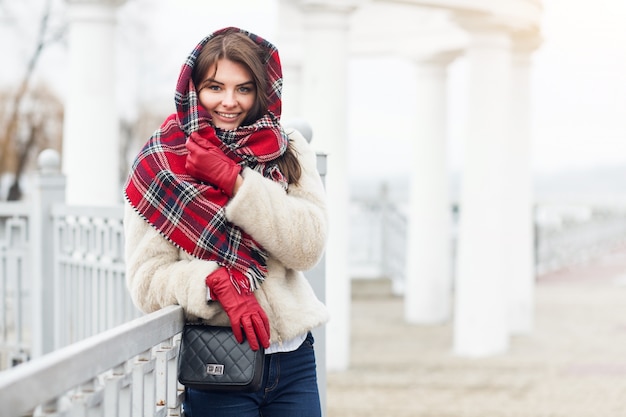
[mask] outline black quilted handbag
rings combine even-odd
[[[208,391],[255,391],[260,388],[262,381],[265,357],[263,347],[256,351],[252,350],[246,340],[240,344],[235,338],[231,328],[198,324],[186,323],[183,329],[178,360],[178,381],[186,387]]]

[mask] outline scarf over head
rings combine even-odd
[[[125,196],[132,207],[163,235],[173,243],[195,257],[215,261],[230,270],[234,285],[241,291],[248,292],[257,288],[267,273],[265,253],[252,237],[226,219],[224,208],[229,198],[220,190],[191,176],[186,172],[185,163],[188,152],[184,144],[193,132],[197,132],[212,142],[240,165],[249,167],[287,187],[287,182],[274,161],[287,150],[288,138],[279,123],[281,111],[282,72],[277,49],[270,43],[258,36],[238,28],[224,28],[204,38],[193,50],[182,67],[177,84],[175,98],[176,110],[149,139],[133,162],[125,188]],[[199,104],[197,92],[191,77],[194,65],[204,45],[216,35],[233,31],[245,34],[263,49],[267,74],[267,86],[256,86],[266,89],[269,100],[267,112],[251,124],[227,131],[213,127],[209,113]]]

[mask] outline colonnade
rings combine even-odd
[[[476,10],[456,10],[452,2],[448,2],[451,24],[464,33],[463,42],[444,43],[441,49],[425,47],[423,53],[407,53],[415,68],[417,111],[407,123],[411,128],[412,157],[406,281],[404,299],[406,321],[417,324],[432,324],[453,320],[453,351],[459,355],[476,357],[500,353],[508,348],[510,335],[532,330],[534,280],[532,198],[530,166],[529,92],[530,56],[540,43],[536,9],[519,17]],[[353,12],[360,7],[368,7],[368,1],[343,1],[340,8],[333,1],[284,2],[280,6],[299,9],[303,23],[300,38],[290,33],[290,39],[301,39],[304,52],[299,59],[301,68],[299,109],[313,124],[317,146],[328,152],[328,176],[332,231],[327,264],[327,301],[334,319],[328,324],[328,367],[343,370],[349,363],[349,293],[345,248],[347,212],[343,180],[348,157],[345,152],[345,71],[350,49],[346,42]],[[465,59],[467,78],[466,104],[468,124],[466,132],[455,265],[450,263],[452,225],[446,147],[448,68],[459,57]],[[395,39],[389,38],[389,50],[399,52]],[[422,2],[432,6],[439,2],[412,1],[417,8]],[[413,43],[427,43],[428,38],[412,40]],[[290,68],[295,70],[299,67],[291,63]]]
[[[464,33],[463,42],[409,57],[415,66],[417,111],[407,123],[416,128],[411,130],[412,156],[407,274],[405,292],[405,319],[411,323],[430,324],[454,320],[454,352],[466,356],[485,356],[507,350],[511,333],[528,331],[532,328],[533,292],[533,241],[532,198],[530,172],[529,99],[530,56],[539,44],[537,14],[540,7],[536,1],[506,0],[510,4],[536,5],[530,16],[500,15],[483,10],[456,10],[452,0],[423,2],[411,1],[415,7],[429,6],[449,11],[450,24]],[[280,0],[279,13],[290,18],[281,20],[280,44],[285,74],[285,100],[291,100],[289,114],[304,117],[313,127],[313,139],[316,149],[328,155],[327,187],[331,227],[326,260],[326,302],[331,310],[332,320],[327,326],[327,364],[329,369],[345,369],[349,364],[350,328],[350,282],[347,251],[348,234],[347,113],[347,70],[350,54],[350,33],[353,13],[372,2],[364,0]],[[88,110],[70,107],[79,98],[76,92],[70,96],[67,113],[64,160],[68,183],[68,201],[89,199],[91,205],[105,199],[103,189],[100,197],[71,184],[91,169],[110,169],[94,165],[92,157],[89,168],[79,161],[83,152],[105,143],[109,149],[117,135],[93,127],[113,123],[108,93],[114,91],[112,79],[105,77],[101,99]],[[461,57],[465,59],[467,71],[466,103],[468,122],[462,178],[456,264],[451,266],[451,203],[446,166],[447,70],[450,64]],[[110,46],[102,44],[99,53],[102,66],[90,64],[88,71],[71,59],[71,72],[76,81],[87,85],[89,71],[111,71],[104,61],[112,59]],[[85,53],[87,36],[78,20],[73,20],[72,57]],[[67,0],[74,7],[112,9],[121,1],[107,0]],[[95,39],[103,39],[113,26],[107,26]],[[115,155],[106,155],[105,162],[118,161]],[[429,41],[425,38],[410,40],[417,44]]]

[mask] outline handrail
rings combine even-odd
[[[0,216],[21,216],[30,213],[31,206],[25,202],[17,202],[13,201],[11,202],[3,202],[0,206]]]
[[[184,324],[183,311],[180,306],[170,306],[149,314],[32,360],[0,373],[0,400],[3,415],[18,416],[29,412],[38,406],[63,395],[70,390],[95,378],[105,372],[150,349],[180,333]]]

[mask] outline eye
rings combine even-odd
[[[200,91],[206,89],[210,91],[217,92],[221,91],[222,87],[221,83],[215,82],[215,80],[210,79],[206,79],[201,85]]]
[[[254,92],[254,87],[252,86],[246,85],[244,86],[240,86],[238,89],[239,93],[244,94],[248,94]]]

